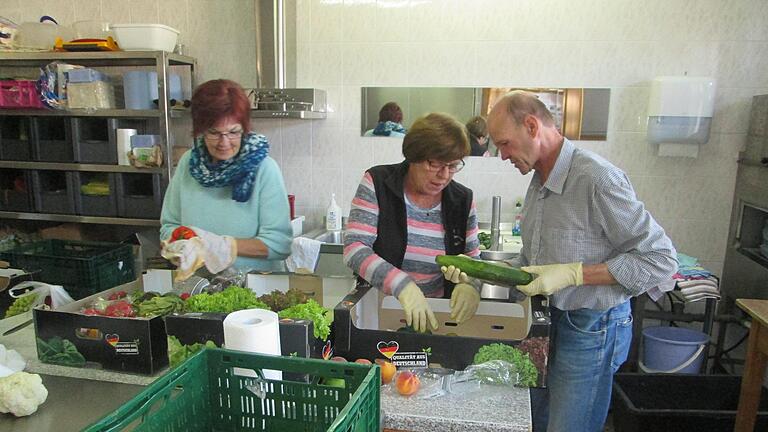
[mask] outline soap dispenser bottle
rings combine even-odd
[[[522,207],[522,203],[518,200],[515,206],[514,217],[514,224],[512,230],[512,234],[515,236],[521,236]]]
[[[333,193],[331,201],[327,209],[326,216],[326,231],[340,231],[342,228],[342,222],[341,209],[337,203],[335,199],[335,193]]]

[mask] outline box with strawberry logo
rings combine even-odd
[[[147,317],[137,316],[136,309],[131,306],[131,296],[144,291],[140,281],[134,281],[101,292],[53,310],[38,308],[33,310],[38,356],[41,362],[67,366],[100,368],[118,371],[152,375],[168,366],[167,339],[163,316],[157,315]]]

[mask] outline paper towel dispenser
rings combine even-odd
[[[673,156],[694,157],[698,156],[698,146],[707,142],[709,138],[714,107],[716,84],[714,78],[707,77],[666,76],[654,78],[651,87],[648,115],[647,138],[650,143],[659,145],[659,156]]]

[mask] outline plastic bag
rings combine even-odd
[[[210,277],[210,285],[204,288],[204,291],[212,293],[220,292],[232,285],[242,287],[246,287],[246,273],[243,272],[233,267],[230,267]]]
[[[9,290],[9,295],[14,299],[34,294],[38,296],[33,303],[33,307],[43,303],[49,295],[51,298],[51,308],[56,309],[74,301],[65,289],[59,285],[53,285],[35,281],[27,281],[18,284]]]
[[[469,366],[463,371],[458,371],[451,373],[444,369],[402,370],[398,372],[390,385],[390,391],[402,395],[401,391],[407,392],[413,388],[414,384],[403,383],[398,390],[398,379],[400,374],[407,372],[413,374],[418,380],[417,390],[410,396],[420,399],[426,399],[451,395],[463,396],[472,394],[485,389],[489,386],[517,386],[521,383],[520,376],[514,365],[502,360],[494,360],[483,363]]]
[[[23,370],[26,364],[25,360],[23,358],[17,351],[8,349],[2,344],[0,344],[0,378],[2,378]]]

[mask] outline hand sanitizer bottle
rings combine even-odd
[[[326,216],[326,231],[340,231],[342,228],[342,222],[341,209],[335,200],[335,193],[333,193],[331,201],[327,209]]]
[[[518,200],[515,206],[515,213],[514,224],[512,230],[512,234],[515,236],[520,236],[521,234],[522,207],[522,203]]]

